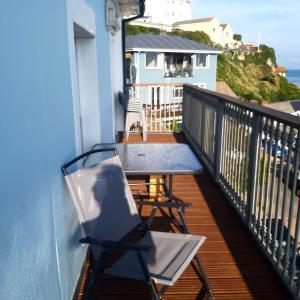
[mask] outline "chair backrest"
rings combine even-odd
[[[116,241],[120,240],[129,232],[141,222],[132,194],[129,188],[128,183],[122,168],[119,156],[115,156],[103,160],[96,165],[88,168],[78,170],[65,176],[66,181],[76,207],[79,218],[86,234],[97,239],[106,239]]]
[[[131,98],[133,99],[129,99],[127,103],[126,111],[131,112],[141,112],[143,108],[143,105],[141,99],[135,98]]]

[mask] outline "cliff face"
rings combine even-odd
[[[273,49],[263,45],[262,53],[248,54],[242,57],[236,53],[230,52],[226,52],[219,56],[218,60],[217,81],[225,81],[228,85],[240,98],[248,100],[251,99],[255,99],[260,102],[265,101],[269,102],[300,99],[300,89],[295,85],[290,83],[284,78],[274,73],[273,69],[276,63],[276,57]]]

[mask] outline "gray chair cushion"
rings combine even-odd
[[[173,285],[177,280],[194,257],[200,247],[207,237],[188,235],[169,233],[149,231],[138,243],[138,244],[150,246],[151,250],[142,253],[148,267],[152,279],[157,283],[167,285]],[[145,280],[144,275],[136,253],[137,252],[129,251],[124,255],[110,268],[104,271],[105,273],[116,276],[141,280]]]

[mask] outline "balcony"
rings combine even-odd
[[[208,239],[199,253],[207,272],[209,280],[215,293],[216,299],[287,299],[280,283],[249,236],[246,230],[241,223],[238,216],[225,199],[207,171],[199,176],[174,176],[174,194],[180,198],[192,203],[193,207],[185,212],[187,217],[192,233],[206,235]],[[151,299],[147,286],[142,282],[130,280],[118,279],[112,280],[102,276],[98,281],[93,290],[91,299]],[[198,277],[194,270],[190,267],[176,285],[168,290],[163,299],[202,299],[202,287]],[[151,134],[148,138],[148,143],[189,143],[183,133],[178,134]],[[178,231],[176,227],[169,223],[167,218],[163,218],[163,212],[155,219],[152,230]],[[129,143],[142,142],[141,136],[136,134],[130,136]],[[87,278],[85,277],[77,299],[81,299]],[[145,209],[141,214],[145,217],[150,213]],[[103,282],[107,283],[104,289],[99,287],[103,286]],[[135,178],[129,182],[137,182]],[[137,192],[135,187],[133,192]]]
[[[299,299],[300,289],[300,272],[299,240],[300,218],[299,189],[299,172],[295,166],[299,166],[300,152],[300,122],[298,118],[263,107],[245,102],[191,86],[186,84],[183,95],[181,133],[166,134],[162,125],[160,134],[150,133],[147,143],[189,143],[207,170],[201,176],[174,176],[174,195],[194,204],[192,208],[186,210],[187,219],[193,234],[205,235],[208,239],[199,254],[204,264],[216,299]],[[151,299],[147,287],[144,283],[118,279],[112,280],[101,276],[93,289],[92,300],[101,296],[105,299]],[[203,290],[196,273],[191,266],[177,284],[169,289],[163,299],[203,299]],[[165,218],[163,209],[156,218],[152,229],[178,232],[177,228]],[[133,134],[128,142],[142,142],[141,136]],[[142,210],[142,216],[147,217],[150,211]],[[106,289],[98,289],[103,283],[107,283]],[[137,178],[128,178],[132,182],[136,182]],[[81,291],[85,290],[84,279]],[[164,118],[160,118],[161,123],[165,122]],[[78,293],[79,300],[82,294]]]

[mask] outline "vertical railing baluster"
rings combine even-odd
[[[280,235],[279,241],[278,258],[277,265],[280,266],[282,265],[282,258],[284,254],[283,251],[282,244],[283,246],[284,229],[285,217],[287,207],[287,196],[289,180],[289,172],[291,160],[291,156],[293,143],[293,129],[290,128],[289,134],[288,137],[288,154],[285,173],[286,174],[285,179],[284,190],[283,195],[282,212],[281,216]],[[286,266],[283,265],[283,273],[285,273]]]
[[[278,221],[280,205],[282,180],[283,176],[284,163],[285,155],[285,149],[287,141],[286,126],[285,124],[281,132],[280,128],[280,124],[278,122],[279,131],[281,146],[281,154],[277,184],[276,199],[275,217],[274,232],[274,238],[272,244],[272,255],[276,261],[277,258],[276,255],[278,236],[277,238],[278,230]]]
[[[263,199],[264,176],[265,167],[264,169],[265,164],[266,152],[267,128],[267,124],[268,120],[266,119],[264,119],[263,130],[262,134],[264,134],[263,147],[263,155],[262,160],[260,160],[259,166],[259,170],[258,174],[259,178],[259,204],[257,228],[257,232],[260,236],[261,233],[262,227],[262,221]]]
[[[232,168],[233,174],[233,181],[232,186],[235,202],[238,208],[240,209],[240,203],[236,188],[237,186],[237,167],[238,153],[237,149],[238,131],[238,121],[239,107],[237,106],[235,106],[234,123],[234,131],[233,150],[233,170]]]
[[[226,149],[226,145],[227,127],[226,129],[227,124],[226,120],[225,105],[227,104],[223,103],[222,102],[223,106],[223,116],[222,131],[223,129],[221,144],[222,144],[221,149],[221,163],[220,174],[224,177],[226,171],[225,168],[225,157]]]
[[[239,182],[240,182],[239,187],[239,191],[240,197],[242,201],[244,204],[243,214],[245,214],[246,203],[245,190],[245,184],[244,180],[246,171],[245,169],[247,165],[246,162],[246,143],[247,135],[246,137],[247,128],[247,124],[246,126],[247,120],[247,111],[243,109],[241,112],[241,139],[240,145],[241,159]]]
[[[268,121],[268,126],[267,133],[269,137],[269,140],[266,147],[268,152],[267,159],[266,174],[263,175],[266,176],[265,183],[264,200],[263,219],[263,223],[262,240],[265,241],[267,237],[266,234],[267,234],[266,229],[267,215],[269,202],[268,200],[270,184],[269,185],[270,170],[271,164],[272,146],[274,134],[274,127],[273,120],[269,119],[270,123]]]
[[[263,119],[262,117],[258,120],[257,124],[258,138],[257,156],[256,167],[257,172],[256,176],[255,191],[254,202],[253,206],[254,210],[254,214],[253,229],[256,229],[257,233],[259,230],[259,221],[260,223],[259,215],[259,211],[260,205],[259,198],[260,182],[260,178],[259,174],[260,170],[261,154],[262,144],[263,122]]]
[[[233,146],[232,148],[234,137],[233,133],[234,131],[234,119],[233,114],[235,106],[231,105],[230,106],[229,114],[230,118],[230,123],[229,138],[228,149],[229,159],[228,178],[230,193],[230,195],[233,201],[234,201],[233,191],[232,186],[233,178],[233,174],[232,169],[233,171],[232,160],[233,160],[232,156]]]
[[[253,207],[255,195],[255,188],[257,172],[257,163],[256,165],[258,155],[257,154],[258,148],[257,150],[258,141],[259,129],[258,125],[261,121],[261,117],[259,115],[255,114],[252,117],[251,128],[250,145],[250,149],[249,154],[250,152],[249,163],[248,184],[247,188],[248,192],[247,207],[247,222],[250,229],[251,227],[252,217]]]
[[[224,159],[224,169],[223,174],[224,178],[228,183],[228,153],[229,135],[230,135],[229,128],[229,123],[228,108],[228,104],[225,104],[224,107],[224,112],[225,126],[224,139],[224,145],[223,149],[224,149],[223,153]]]
[[[279,124],[277,121],[277,124],[275,132],[275,137],[274,134],[274,123],[272,127],[271,138],[273,143],[273,135],[274,137],[274,143],[275,141],[274,148],[274,154],[272,168],[272,174],[270,192],[269,211],[268,216],[269,214],[268,224],[267,229],[268,227],[267,234],[266,247],[268,250],[271,236],[271,228],[273,219],[272,217],[272,213],[274,198],[273,200],[274,190],[275,178],[276,174],[277,158],[278,145],[279,135]],[[274,235],[273,238],[274,240]]]
[[[240,175],[242,171],[241,164],[242,160],[241,153],[242,153],[241,148],[241,121],[242,109],[240,108],[238,108],[237,125],[237,145],[236,143],[237,150],[236,173],[236,193],[240,203],[241,203],[241,212],[243,213],[244,208],[244,204],[241,195],[240,190],[241,182],[239,181]]]
[[[284,274],[287,275],[288,267],[289,269],[290,253],[291,235],[293,216],[294,212],[295,198],[296,188],[298,176],[299,151],[299,142],[298,142],[300,137],[298,131],[297,135],[295,151],[294,156],[293,167],[294,171],[292,185],[290,200],[290,206],[288,218],[288,227],[286,249],[285,253],[284,270]],[[294,143],[295,138],[295,134],[296,134],[294,129],[291,130],[293,137],[292,136],[293,142],[291,146],[292,148]],[[295,241],[295,236],[294,239]]]
[[[223,134],[223,125],[224,107],[224,103],[222,102],[218,102],[216,113],[216,120],[215,141],[214,162],[214,178],[215,182],[219,182],[220,177],[221,161],[222,146]]]

